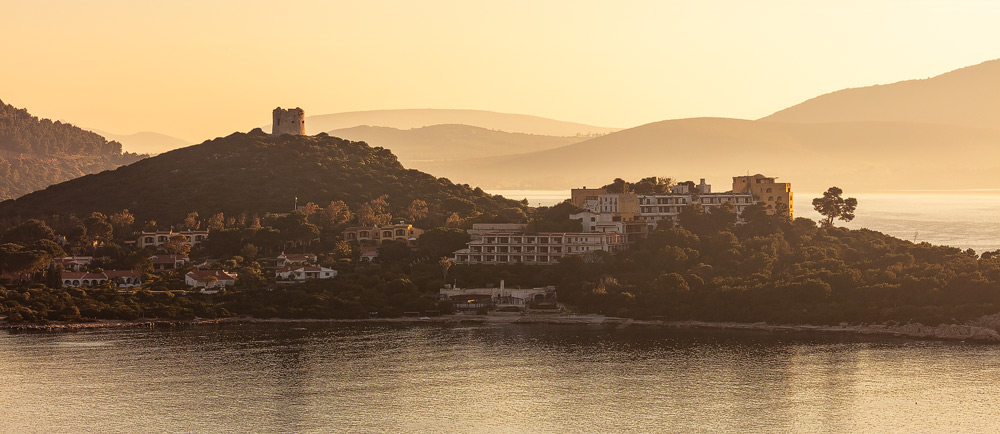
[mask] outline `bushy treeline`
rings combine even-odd
[[[55,289],[39,286],[28,288],[17,288],[7,289],[0,287],[0,305],[11,323],[42,323],[53,321],[135,320],[142,318],[173,319],[220,318],[233,316],[223,305],[212,301],[210,296],[196,293],[164,292],[153,293],[149,291],[125,292],[110,288],[86,288]]]
[[[57,154],[96,155],[119,155],[123,152],[121,144],[115,141],[109,141],[95,133],[81,129],[71,124],[37,118],[23,109],[19,109],[0,101],[0,149],[12,152],[27,153],[48,156]]]
[[[98,134],[84,130],[70,124],[38,118],[30,114],[24,109],[18,109],[0,101],[0,199],[15,198],[57,183],[89,174],[111,169],[137,161],[146,156],[122,152],[121,143],[107,140]]]

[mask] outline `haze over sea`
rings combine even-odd
[[[848,223],[838,221],[837,225],[855,229],[866,228],[911,241],[926,242],[937,245],[946,245],[965,249],[972,248],[978,253],[1000,249],[1000,190],[971,190],[894,192],[853,194],[845,191],[844,197],[856,197],[859,202],[855,219]],[[543,205],[552,205],[568,198],[569,190],[489,190],[494,194],[499,194],[512,199],[527,199],[532,206]],[[812,199],[821,196],[821,193],[798,192],[794,191],[794,216],[817,220],[821,217],[812,209]]]

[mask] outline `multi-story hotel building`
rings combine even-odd
[[[625,247],[624,235],[619,233],[489,233],[476,240],[470,241],[467,248],[455,252],[454,261],[458,264],[553,264],[558,262],[559,258],[569,255],[584,255],[598,251],[617,252]]]
[[[686,194],[652,195],[646,195],[640,196],[640,219],[644,221],[651,227],[656,227],[661,220],[671,219],[676,223],[681,210],[693,203],[700,203],[707,212],[728,202],[733,204],[735,212],[740,215],[746,207],[757,203],[750,193],[736,193],[728,192],[726,193],[712,193],[696,195]]]

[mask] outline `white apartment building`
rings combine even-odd
[[[710,193],[697,195],[685,194],[653,195],[643,195],[639,197],[639,219],[646,222],[651,228],[657,226],[661,220],[670,219],[676,223],[681,210],[693,203],[700,203],[708,211],[729,202],[733,204],[737,215],[741,214],[746,207],[754,204],[755,200],[751,194],[726,192],[727,193]]]
[[[624,235],[619,233],[488,233],[478,240],[469,241],[467,248],[454,252],[454,263],[459,264],[538,264],[543,265],[557,263],[559,258],[569,255],[583,255],[597,251],[616,252],[625,247]]]

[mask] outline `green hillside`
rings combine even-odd
[[[121,144],[107,140],[99,135],[62,122],[36,118],[24,109],[18,109],[0,101],[0,199],[15,198],[50,185],[88,174],[112,169],[121,165],[134,162],[145,156],[122,152]]]
[[[407,215],[406,209],[416,198],[427,203],[428,218],[442,223],[454,212],[462,218],[488,219],[503,212],[523,216],[523,204],[497,196],[492,196],[467,185],[457,185],[421,172],[404,168],[389,150],[320,134],[316,136],[271,136],[257,129],[248,133],[237,133],[155,156],[115,170],[87,176],[59,184],[12,201],[0,202],[0,216],[7,218],[47,217],[54,215],[86,215],[94,211],[109,213],[124,209],[130,210],[139,221],[156,220],[163,224],[179,223],[190,211],[206,215],[222,212],[228,215],[249,215],[291,211],[296,201],[300,205],[310,202],[323,206],[333,201],[342,200],[353,210],[385,194],[389,212],[397,219]]]

